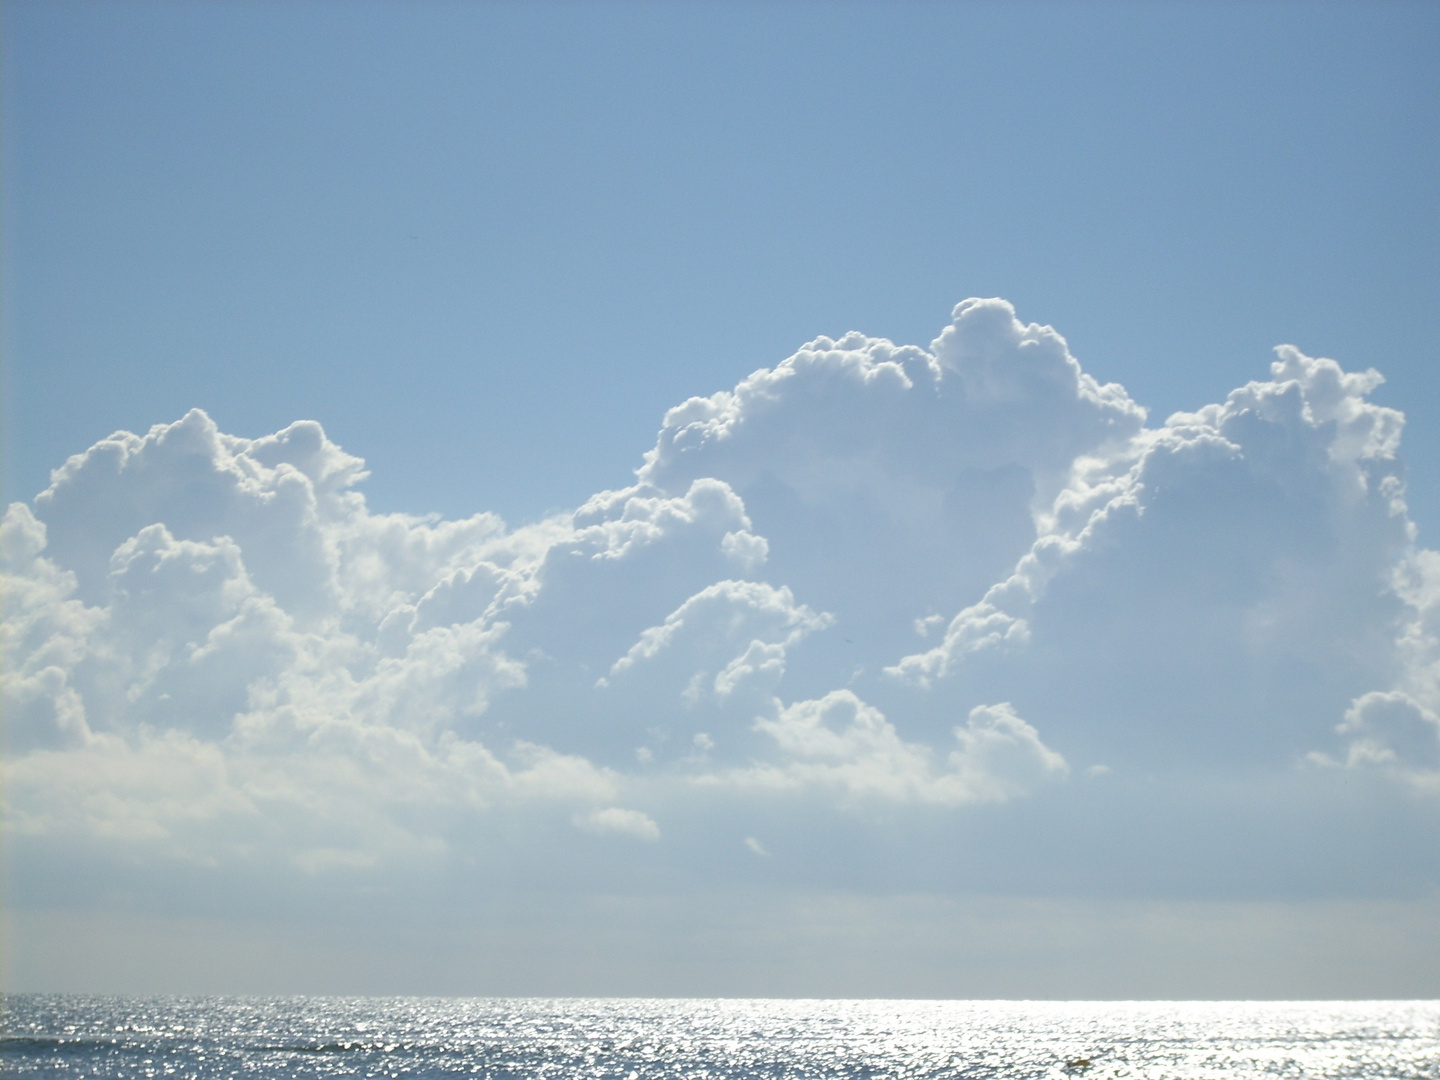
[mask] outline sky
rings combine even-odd
[[[744,995],[1075,998],[1440,997],[1440,65],[1440,12],[1425,4],[36,4],[4,7],[3,318],[4,982],[9,989],[123,992]]]

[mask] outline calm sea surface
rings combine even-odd
[[[1160,1003],[566,999],[131,998],[9,995],[4,1000],[0,1071],[6,1077],[332,1077],[649,1078],[855,1078],[1166,1078],[1440,1078],[1440,1002]]]

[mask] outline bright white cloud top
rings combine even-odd
[[[1270,374],[1215,404],[1153,424],[1121,386],[1088,376],[1052,328],[1020,322],[1003,300],[966,300],[928,349],[866,337],[820,338],[734,388],[672,408],[630,486],[598,493],[577,510],[513,529],[489,513],[457,521],[369,512],[360,489],[366,470],[310,420],[257,440],[223,434],[200,409],[142,435],[119,432],[69,460],[32,504],[12,503],[4,518],[6,825],[19,874],[127,865],[173,883],[202,867],[290,882],[479,864],[490,881],[530,881],[603,850],[611,882],[640,871],[659,884],[781,874],[796,887],[1005,890],[1052,896],[1124,877],[1137,895],[1411,895],[1437,885],[1433,854],[1440,795],[1440,554],[1417,546],[1398,457],[1403,416],[1366,399],[1382,378],[1281,346]],[[876,855],[897,834],[918,845],[900,870]],[[1376,856],[1363,823],[1381,815],[1395,850]],[[1311,862],[1277,887],[1267,864]],[[504,468],[503,463],[441,461],[436,469]]]

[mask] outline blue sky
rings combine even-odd
[[[4,416],[8,976],[17,988],[290,992],[767,993],[974,996],[1436,996],[1436,843],[1440,836],[1440,200],[1440,14],[1424,4],[8,4],[4,11]]]
[[[6,111],[7,489],[30,498],[65,457],[118,428],[141,430],[203,404],[228,431],[255,436],[309,416],[379,468],[366,490],[380,508],[462,514],[484,507],[517,521],[575,502],[630,470],[669,406],[775,363],[812,336],[850,331],[924,343],[960,298],[1004,295],[1029,319],[1059,327],[1082,362],[1162,415],[1208,402],[1264,371],[1270,346],[1283,342],[1388,376],[1379,399],[1407,410],[1411,501],[1440,513],[1437,355],[1437,19],[1427,5],[200,5],[8,5]],[[442,454],[475,466],[436,472]]]

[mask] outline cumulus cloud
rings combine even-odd
[[[1353,736],[1347,755],[1349,764],[1374,763],[1403,763],[1433,770],[1440,766],[1440,717],[1403,692],[1395,691],[1384,692],[1372,691],[1355,700],[1337,729],[1342,735]]]
[[[838,339],[819,337],[773,369],[760,369],[731,390],[691,400],[671,410],[638,476],[643,483],[677,493],[698,477],[719,477],[743,498],[758,531],[769,539],[772,571],[808,602],[834,612],[848,601],[863,604],[869,630],[896,642],[917,616],[956,607],[994,582],[1033,541],[1033,511],[1050,503],[1079,455],[1109,455],[1141,429],[1145,414],[1117,384],[1101,384],[1081,370],[1060,336],[1048,327],[1021,324],[1003,300],[969,300],[956,307],[952,323],[927,350],[852,333]]]
[[[719,669],[713,673],[705,667],[698,667],[687,681],[684,698],[692,701],[705,692],[725,700],[743,686],[759,684],[767,691],[773,689],[784,674],[786,651],[812,632],[829,627],[834,618],[796,603],[788,587],[775,588],[767,583],[727,580],[706,587],[668,615],[662,624],[645,629],[636,643],[611,667],[610,676],[618,677],[662,654],[683,649],[692,656],[686,666],[708,662]]]
[[[1307,758],[1397,778],[1425,796],[1440,768],[1440,554],[1416,547],[1398,456],[1403,417],[1367,400],[1381,378],[1282,346],[1268,378],[1153,427],[1122,387],[1087,375],[1054,329],[1020,322],[1003,300],[969,300],[927,349],[853,334],[816,340],[734,388],[672,408],[630,484],[597,494],[573,511],[514,527],[485,512],[459,521],[370,512],[360,491],[366,468],[306,421],[259,440],[226,435],[199,409],[141,435],[119,432],[65,462],[33,502],[12,504],[2,521],[6,824],[12,836],[52,844],[97,844],[202,864],[271,859],[312,875],[457,854],[506,829],[541,843],[598,843],[607,834],[654,841],[686,815],[737,816],[725,845],[768,853],[743,817],[752,797],[787,799],[791,816],[880,807],[953,815],[1042,797],[1084,800],[1094,785],[1064,783],[1072,766],[1088,775],[1246,767],[1276,774]]]
[[[756,728],[773,739],[782,754],[781,763],[756,765],[724,775],[703,777],[704,782],[773,790],[814,788],[836,792],[849,804],[869,800],[954,806],[1005,799],[1024,794],[1039,782],[1064,776],[1069,770],[1063,758],[1043,744],[1034,728],[1016,715],[1010,703],[973,708],[965,726],[953,729],[959,748],[950,752],[941,765],[929,746],[904,741],[881,713],[849,691],[839,689],[818,700],[801,701],[780,710],[776,717],[756,720]]]
[[[1400,674],[1393,689],[1376,697],[1375,692],[1355,700],[1342,728],[1342,734],[1359,733],[1364,737],[1372,725],[1369,703],[1375,701],[1389,703],[1384,711],[1409,716],[1410,737],[1386,738],[1385,745],[1400,760],[1417,769],[1428,770],[1430,782],[1440,788],[1440,767],[1434,743],[1435,730],[1413,722],[1420,719],[1433,726],[1440,711],[1440,552],[1422,549],[1413,551],[1395,567],[1393,589],[1404,604],[1405,616],[1395,642]]]
[[[906,657],[890,669],[894,675],[920,682],[945,675],[967,655],[983,649],[1027,640],[1031,614],[1052,580],[1071,560],[1114,544],[1120,530],[1160,532],[1171,522],[1138,522],[1179,515],[1184,534],[1162,537],[1188,546],[1221,543],[1232,577],[1284,572],[1276,563],[1317,562],[1361,579],[1359,587],[1373,594],[1413,537],[1402,500],[1396,458],[1403,418],[1397,411],[1369,403],[1365,397],[1381,380],[1377,372],[1346,373],[1332,360],[1308,358],[1291,346],[1280,346],[1270,382],[1254,382],[1232,393],[1224,404],[1170,417],[1160,429],[1142,431],[1106,456],[1080,455],[1072,461],[1068,480],[1049,506],[1036,514],[1037,537],[1009,575],[954,617],[940,646]],[[1301,623],[1284,605],[1300,608],[1328,603],[1347,583],[1304,578],[1290,582],[1249,582],[1259,617],[1274,627],[1281,616],[1291,616],[1290,631]],[[1178,580],[1227,571],[1214,556],[1196,560]],[[1209,528],[1196,518],[1206,512],[1213,518]]]
[[[1343,757],[1339,762],[1324,752],[1313,753],[1311,760],[1323,765],[1342,764],[1353,769],[1380,769],[1393,773],[1421,789],[1440,793],[1440,714],[1403,690],[1369,691],[1353,701],[1335,731],[1346,740]]]
[[[643,812],[615,807],[606,807],[575,815],[574,821],[577,826],[588,831],[598,833],[616,833],[647,841],[657,841],[660,837],[660,831],[655,821]]]

